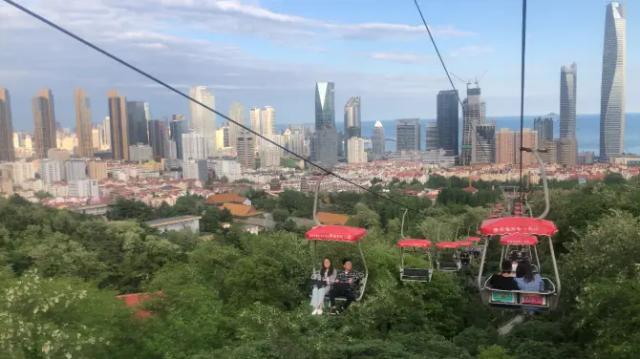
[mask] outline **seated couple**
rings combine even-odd
[[[348,259],[343,259],[343,269],[339,271],[334,270],[330,258],[324,258],[322,264],[322,268],[319,273],[315,273],[313,278],[315,282],[312,292],[312,296],[310,304],[313,308],[312,315],[321,315],[323,312],[324,301],[325,295],[329,295],[331,306],[331,312],[336,313],[335,298],[345,298],[346,300],[341,310],[345,310],[356,298],[359,283],[364,276],[361,272],[352,271],[352,262]]]
[[[517,290],[535,292],[544,292],[544,283],[540,274],[534,273],[532,265],[527,261],[520,262],[517,267],[515,275],[512,270],[512,262],[507,260],[502,262],[501,268],[501,272],[493,275],[490,280],[490,285],[493,289],[506,290]]]

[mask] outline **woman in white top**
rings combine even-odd
[[[323,258],[322,267],[319,273],[314,273],[313,280],[314,280],[314,284],[312,292],[312,296],[310,304],[313,308],[312,315],[321,315],[323,312],[323,308],[325,295],[329,292],[336,278],[336,271],[333,267],[329,258]]]

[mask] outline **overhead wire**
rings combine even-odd
[[[39,14],[12,0],[2,0],[6,3],[70,37],[117,62],[182,97],[198,105],[230,122],[273,145],[287,153],[292,155],[317,169],[342,181],[350,184],[379,198],[390,202],[401,207],[417,212],[417,210],[408,206],[403,203],[350,180],[343,176],[281,145],[269,138],[255,131],[249,127],[232,119],[228,116],[201,102],[176,88],[134,65],[76,34]]]

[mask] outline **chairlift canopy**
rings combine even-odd
[[[396,245],[400,248],[429,248],[432,246],[432,242],[430,240],[424,239],[418,239],[408,238],[410,239],[406,239],[400,240]]]
[[[470,236],[466,238],[466,241],[469,241],[473,243],[477,243],[481,241],[481,237],[475,236]]]
[[[318,225],[306,232],[305,237],[309,240],[342,242],[355,243],[364,237],[367,233],[366,229],[357,227],[344,226],[338,225]]]
[[[469,240],[460,240],[456,242],[459,248],[469,247],[473,245],[473,242]]]
[[[501,218],[489,219],[482,222],[480,229],[480,232],[484,235],[503,235],[515,233],[520,233],[547,236],[553,236],[558,230],[554,223],[547,220],[529,217],[503,217]]]
[[[539,239],[535,235],[520,233],[514,233],[512,234],[505,235],[500,238],[500,244],[504,246],[509,245],[532,246],[537,245]]]
[[[439,249],[456,249],[459,247],[459,243],[455,241],[442,241],[436,243],[436,247]]]

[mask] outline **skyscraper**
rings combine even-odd
[[[184,161],[189,160],[203,160],[207,158],[206,140],[203,136],[198,133],[194,132],[191,132],[182,134],[182,158]]]
[[[335,125],[334,86],[334,82],[317,82],[315,88],[315,130],[312,146],[312,154],[314,159],[326,166],[330,167],[336,164],[338,160],[338,134]]]
[[[517,164],[521,163],[520,162],[520,147],[531,148],[538,148],[538,135],[536,131],[528,128],[524,128],[522,135],[523,140],[523,144],[521,147],[520,140],[521,136],[519,131],[515,133],[515,159]],[[538,164],[537,161],[533,154],[529,152],[523,152],[522,156],[523,156],[522,162],[524,167]]]
[[[15,160],[14,143],[13,138],[14,136],[12,124],[12,117],[10,99],[9,91],[4,88],[0,88],[0,162],[5,161],[11,162]]]
[[[367,161],[367,157],[366,153],[364,149],[364,141],[362,138],[354,136],[348,139],[348,146],[347,161],[349,164],[366,163]]]
[[[485,123],[486,117],[486,105],[481,98],[481,90],[476,83],[476,87],[467,87],[467,97],[463,103],[463,125],[462,148],[461,163],[464,165],[469,165],[473,160],[473,143],[475,136],[475,128],[477,125]]]
[[[189,102],[190,112],[190,128],[197,133],[201,135],[205,138],[207,149],[207,155],[212,157],[215,153],[216,121],[216,117],[214,113],[194,102]],[[191,97],[211,108],[215,109],[215,96],[204,86],[198,86],[191,88],[190,93]]]
[[[351,97],[347,102],[344,109],[344,132],[347,139],[353,137],[361,137],[361,99],[358,95],[358,97]]]
[[[576,165],[577,148],[576,129],[576,103],[577,65],[574,63],[569,66],[562,66],[561,71],[560,106],[560,137],[557,146],[558,162],[566,166],[572,166]]]
[[[553,117],[546,116],[544,117],[538,117],[534,118],[534,130],[537,131],[538,140],[538,144],[541,145],[548,141],[553,141],[554,136],[553,125]]]
[[[114,160],[129,160],[129,139],[128,134],[126,97],[118,95],[117,90],[110,90],[108,93],[108,104],[110,117],[111,133],[111,151]]]
[[[515,134],[512,130],[505,128],[501,128],[496,134],[496,164],[509,164],[513,165],[515,162]]]
[[[625,12],[623,7],[620,3],[613,1],[607,7],[605,27],[602,74],[601,97],[600,142],[600,159],[606,161],[610,156],[621,154],[624,150],[625,108],[625,99],[626,25]]]
[[[149,144],[148,135],[148,122],[151,120],[150,115],[149,105],[147,102],[135,101],[126,101],[127,113],[128,137],[129,145],[140,144]]]
[[[495,123],[479,123],[474,125],[474,135],[472,139],[472,155],[471,164],[487,164],[495,162],[496,145],[495,138]]]
[[[249,132],[245,130],[241,130],[238,136],[236,148],[237,152],[238,162],[241,164],[242,168],[249,169],[255,169],[255,144],[254,135]]]
[[[383,125],[380,121],[376,121],[373,132],[372,141],[372,151],[374,160],[377,160],[383,158],[385,153],[385,137]]]
[[[440,148],[439,140],[439,136],[438,125],[436,120],[431,120],[427,122],[426,131],[426,150],[434,150]]]
[[[245,120],[245,108],[241,103],[237,102],[233,102],[230,106],[229,111],[229,117],[236,122],[240,124],[246,125]],[[229,129],[229,146],[235,148],[238,135],[241,128],[237,125],[230,121],[228,125]]]
[[[165,151],[167,153],[169,144],[168,141],[169,139],[167,125],[165,121],[157,120],[151,120],[149,123],[149,142],[152,149],[153,156],[155,160],[159,160],[166,157]]]
[[[439,91],[437,98],[437,123],[439,147],[447,151],[447,154],[456,156],[459,154],[458,145],[459,125],[458,94],[457,90],[446,90],[444,91]]]
[[[93,157],[92,132],[92,124],[90,106],[90,102],[84,90],[79,88],[75,90],[75,95],[74,93],[75,101],[76,123],[76,134],[78,142],[77,153],[80,157]]]
[[[420,151],[421,147],[421,135],[419,119],[400,119],[396,121],[396,149],[398,152],[403,151]]]
[[[32,101],[32,109],[34,121],[34,153],[37,158],[45,158],[48,150],[57,146],[56,139],[56,125],[53,94],[50,89],[44,88],[39,91]]]
[[[188,123],[182,115],[173,115],[170,124],[170,139],[174,141],[176,145],[176,156],[181,159],[183,158],[183,154],[182,135],[188,132]]]

